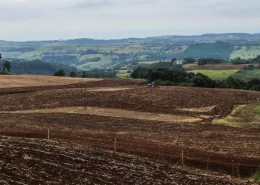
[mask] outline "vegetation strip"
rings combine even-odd
[[[128,110],[118,109],[102,108],[92,107],[66,107],[62,108],[42,109],[37,110],[33,110],[11,111],[1,111],[0,113],[4,113],[4,114],[8,113],[13,114],[36,113],[58,113],[79,114],[86,114],[102,116],[109,117],[115,117],[126,118],[143,120],[158,121],[170,122],[177,123],[183,123],[187,122],[189,123],[202,121],[202,119],[189,116],[181,116],[166,114],[157,114],[146,112],[130,111]]]

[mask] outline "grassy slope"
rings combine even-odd
[[[255,103],[255,104],[248,105],[244,105],[236,106],[230,115],[229,114],[226,118],[222,119],[213,120],[213,124],[225,125],[229,126],[238,127],[245,127],[260,128],[260,105],[259,103]]]
[[[231,53],[230,58],[233,59],[239,57],[243,59],[247,59],[254,58],[259,55],[260,55],[260,46],[243,46],[237,50],[235,50]]]
[[[195,71],[191,71],[189,72],[197,73],[201,73],[206,75],[215,80],[221,80],[225,79],[234,74],[239,70],[193,70]]]
[[[236,73],[233,74],[232,77],[246,82],[252,79],[252,78],[256,78],[260,79],[260,69],[255,69],[253,70],[241,70]]]

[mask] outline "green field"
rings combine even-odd
[[[232,75],[232,77],[243,81],[246,82],[247,82],[253,78],[257,78],[260,79],[260,69],[256,69],[252,70],[241,70],[236,73]]]
[[[117,77],[122,78],[129,78],[131,76],[131,72],[130,74],[128,70],[118,70],[116,71]]]
[[[259,54],[260,56],[260,46],[243,46],[241,47],[235,47],[235,50],[231,53],[230,58],[232,59],[240,57],[242,59],[249,59],[257,57]]]
[[[215,80],[222,80],[226,79],[230,76],[236,73],[239,70],[194,70],[189,72],[197,73],[201,73]]]
[[[187,64],[181,65],[185,68],[194,66],[198,66],[198,64],[197,63],[193,63],[191,64]]]
[[[152,64],[160,62],[158,61],[141,61],[143,62],[139,62],[139,64]]]

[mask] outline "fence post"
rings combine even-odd
[[[87,103],[87,84],[85,82],[85,109],[86,111]]]
[[[239,166],[237,166],[237,174],[240,179],[241,176],[240,175]]]
[[[184,164],[184,151],[182,149],[182,167]]]
[[[48,127],[48,133],[47,138],[49,142],[50,136],[50,129]]]
[[[115,137],[114,146],[114,154],[115,156],[117,151],[116,150],[117,141],[117,137]]]

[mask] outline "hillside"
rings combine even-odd
[[[144,38],[135,38],[107,40],[83,39],[62,40],[23,42],[0,41],[0,53],[7,59],[17,58],[27,60],[40,60],[53,63],[53,62],[61,64],[72,65],[80,69],[86,70],[100,68],[108,68],[116,66],[125,62],[132,64],[138,62],[151,62],[163,60],[170,60],[173,58],[183,59],[188,57],[197,58],[207,58],[211,57],[216,58],[221,58],[226,60],[237,57],[246,58],[252,58],[259,54],[258,47],[260,47],[260,34],[255,34],[232,33],[228,34],[207,34],[195,36],[164,36]]]

